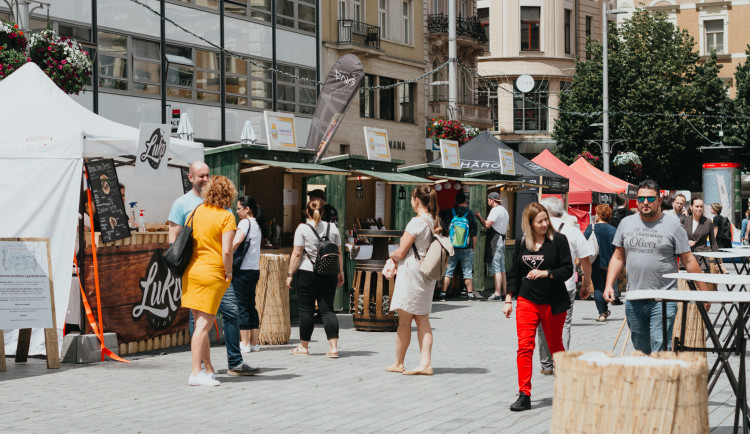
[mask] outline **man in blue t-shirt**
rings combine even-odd
[[[244,364],[240,348],[239,317],[238,307],[234,291],[226,290],[219,307],[219,312],[222,318],[228,362],[228,367],[227,371],[229,375],[253,375],[260,372],[260,368],[254,368]],[[191,191],[187,192],[173,203],[168,219],[169,223],[169,240],[170,244],[174,243],[191,211],[203,202],[201,195],[202,189],[208,182],[210,178],[209,167],[201,161],[196,161],[190,165],[188,177],[193,187]],[[191,336],[194,328],[192,313],[189,320],[189,328]]]
[[[468,207],[468,199],[463,191],[459,191],[455,196],[455,204],[453,208],[441,211],[439,215],[443,228],[443,235],[449,236],[451,222],[455,216],[466,218],[469,227],[468,242],[466,248],[454,247],[454,255],[450,257],[443,281],[443,287],[438,299],[445,302],[446,292],[451,282],[455,270],[459,262],[461,263],[463,277],[466,288],[468,300],[477,300],[474,290],[473,283],[473,259],[478,229],[475,215]]]

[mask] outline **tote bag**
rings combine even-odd
[[[194,216],[199,206],[193,212],[188,220],[182,228],[175,241],[167,250],[164,254],[163,258],[166,264],[178,275],[182,275],[191,258],[193,249],[193,239],[192,235],[193,231],[192,222]]]

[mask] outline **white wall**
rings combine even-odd
[[[165,222],[169,214],[173,201],[183,194],[180,169],[169,166],[165,176],[139,176],[134,174],[135,166],[120,166],[116,168],[119,181],[126,186],[125,206],[128,216],[132,217],[129,202],[138,202],[134,212],[137,220],[140,208],[144,210],[144,218],[147,223],[154,223],[161,224]]]

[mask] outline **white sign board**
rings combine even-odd
[[[166,173],[168,162],[167,153],[171,139],[170,135],[171,127],[169,124],[140,123],[138,146],[136,153],[135,173],[138,175],[162,175]]]
[[[501,164],[501,173],[507,175],[516,175],[514,161],[513,150],[499,149],[499,156]]]
[[[294,125],[294,115],[287,113],[264,111],[264,119],[269,150],[277,150],[297,152],[297,148]]]
[[[52,286],[51,263],[49,252],[49,238],[0,238],[0,329],[49,328],[56,328],[53,309],[54,299]]]
[[[520,91],[524,93],[530,92],[534,86],[534,81],[533,77],[527,74],[525,74],[518,77],[516,81],[516,87]]]
[[[383,129],[374,128],[365,126],[364,131],[366,146],[366,150],[368,159],[373,160],[386,161],[390,162],[391,160],[387,131]]]
[[[461,167],[460,163],[459,146],[458,142],[452,140],[440,139],[440,147],[441,163],[443,168],[451,168],[460,169]]]

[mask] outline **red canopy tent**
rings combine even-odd
[[[614,176],[606,173],[600,170],[589,163],[584,158],[580,158],[572,164],[569,167],[581,175],[595,182],[608,187],[612,191],[619,193],[627,193],[629,183]]]
[[[572,169],[560,160],[547,149],[532,159],[533,162],[545,168],[568,178],[570,183],[568,197],[568,203],[571,205],[590,205],[594,203],[612,203],[608,200],[602,200],[601,194],[616,193],[614,189],[606,185],[598,183],[583,175],[577,171]]]

